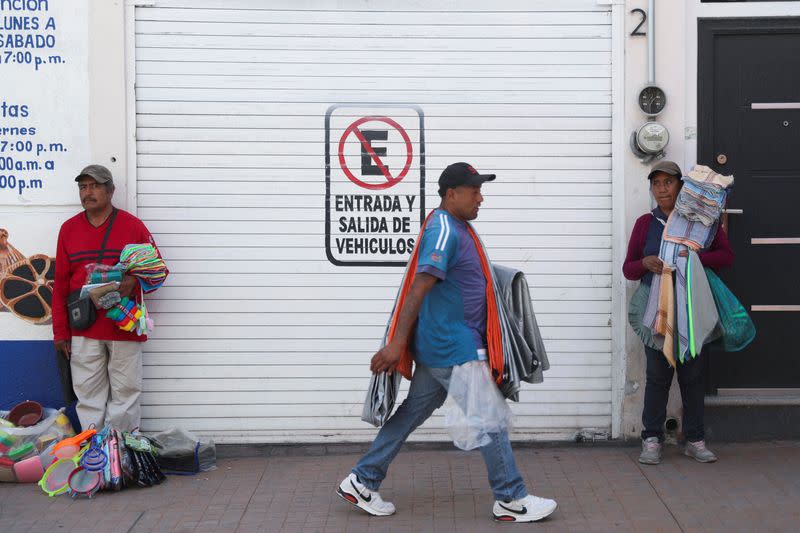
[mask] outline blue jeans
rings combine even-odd
[[[447,396],[447,389],[452,368],[432,368],[417,364],[411,383],[409,393],[406,399],[380,430],[369,450],[359,461],[353,471],[364,485],[371,490],[377,491],[381,483],[386,476],[390,464],[411,432],[428,419],[433,412],[443,404]],[[496,500],[507,501],[519,499],[528,495],[523,479],[516,465],[507,432],[489,434],[492,441],[480,448],[487,468],[489,482]]]

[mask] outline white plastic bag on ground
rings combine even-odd
[[[50,443],[59,441],[75,434],[70,422],[64,413],[64,407],[58,410],[45,407],[43,411],[43,418],[36,425],[24,427],[0,427],[0,437],[4,438],[4,442],[12,443],[16,446],[30,442],[35,443],[37,448],[41,450],[47,447]],[[0,411],[0,417],[4,418],[8,415],[8,411]]]
[[[16,476],[11,470],[16,467],[11,463],[17,463],[36,455],[40,456],[43,468],[48,467],[53,457],[50,452],[56,443],[75,434],[70,422],[63,413],[64,409],[57,410],[50,408],[44,408],[43,419],[33,426],[23,427],[14,427],[0,426],[0,470],[0,482],[12,482],[17,480]],[[4,418],[8,416],[8,412],[0,410],[0,417]]]
[[[492,440],[489,434],[504,431],[510,431],[513,427],[513,415],[508,405],[491,377],[487,363],[483,361],[471,361],[453,368],[449,383],[447,399],[443,407],[445,418],[445,425],[456,447],[465,450],[475,449],[487,444]]]

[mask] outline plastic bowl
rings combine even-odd
[[[41,463],[39,456],[33,456],[13,464],[13,469],[18,482],[23,483],[38,483],[44,474],[44,470]]]
[[[8,415],[7,419],[15,425],[21,427],[26,427],[35,425],[42,419],[44,411],[42,405],[34,401],[25,401],[12,408]]]

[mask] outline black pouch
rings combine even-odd
[[[67,300],[67,311],[70,328],[74,330],[84,330],[89,328],[96,320],[96,309],[91,299],[88,295],[82,299],[80,296],[80,290],[76,290],[68,295]]]

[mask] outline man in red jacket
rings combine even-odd
[[[68,319],[67,302],[70,294],[81,289],[87,278],[87,266],[93,264],[116,265],[119,261],[120,253],[127,244],[155,244],[151,234],[140,220],[126,211],[115,208],[111,203],[115,188],[111,171],[100,165],[89,165],[75,179],[84,211],[64,222],[60,230],[57,243],[55,281],[52,304],[54,340],[56,350],[69,360],[75,393],[78,399],[77,413],[84,430],[92,423],[99,429],[108,423],[123,431],[129,431],[140,426],[141,413],[139,400],[142,380],[142,344],[147,336],[121,330],[107,317],[104,310],[96,310],[96,320],[85,329],[77,330],[72,328]],[[142,291],[136,278],[125,274],[118,290],[121,297],[128,297],[140,303]]]

